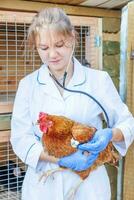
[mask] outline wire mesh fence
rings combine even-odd
[[[14,100],[14,98],[18,84],[21,78],[33,71],[40,65],[40,60],[38,56],[36,51],[32,51],[32,52],[28,51],[25,40],[28,26],[28,24],[11,23],[5,22],[1,22],[0,25],[0,77],[0,94],[1,98],[0,100],[1,102],[5,101],[9,102]]]
[[[0,199],[3,200],[20,200],[21,198],[21,193],[20,192],[18,193],[10,191],[6,192],[8,191],[2,191],[4,192],[0,192]]]
[[[9,141],[5,141],[7,142],[1,142],[0,145],[0,199],[6,200],[10,200],[14,199],[15,200],[19,200],[21,196],[21,192],[23,180],[25,175],[26,167],[15,155],[12,150],[11,145]]]

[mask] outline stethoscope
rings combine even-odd
[[[72,90],[65,87],[65,82],[67,74],[66,70],[63,76],[63,85],[60,83],[59,82],[56,78],[52,73],[49,73],[50,77],[56,82],[58,86],[65,90],[69,92],[82,94],[88,97],[93,100],[93,101],[97,103],[97,105],[101,108],[104,113],[106,119],[107,127],[110,128],[109,119],[108,115],[106,111],[99,101],[94,97],[91,95],[83,91],[77,90]],[[45,83],[40,82],[39,77],[39,71],[38,69],[37,78],[37,82],[42,85],[45,85]]]

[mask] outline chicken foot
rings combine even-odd
[[[65,200],[74,200],[75,199],[75,195],[78,190],[80,186],[83,182],[84,180],[81,179],[77,184],[75,187],[71,188],[67,195],[65,196]]]
[[[45,172],[40,176],[39,181],[41,181],[43,177],[45,177],[44,184],[46,182],[49,177],[53,175],[57,172],[62,171],[67,169],[65,169],[60,167],[55,169],[49,170],[46,172]]]

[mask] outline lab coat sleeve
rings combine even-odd
[[[128,109],[128,108],[122,101],[111,79],[107,72],[106,71],[104,82],[105,80],[104,87],[105,85],[105,90],[101,89],[104,91],[103,97],[103,101],[105,102],[104,108],[105,106],[110,120],[110,127],[115,128],[119,128],[122,132],[124,136],[124,141],[122,142],[113,142],[113,144],[120,154],[123,156],[125,155],[129,146],[130,146],[134,139],[134,118]]]
[[[14,151],[19,158],[25,163],[30,166],[34,168],[36,168],[39,158],[40,155],[43,150],[42,144],[36,138],[34,134],[32,122],[30,115],[29,106],[29,102],[30,86],[27,81],[28,80],[23,79],[20,83],[16,95],[11,123],[11,138],[10,140]]]

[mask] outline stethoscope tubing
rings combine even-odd
[[[82,94],[88,97],[93,100],[93,101],[97,103],[97,105],[101,108],[104,113],[106,119],[107,127],[110,128],[109,119],[108,115],[105,109],[97,99],[88,93],[78,90],[73,90],[69,89],[64,86],[60,84],[54,75],[50,73],[51,74],[49,74],[52,78],[57,84],[58,85],[65,90],[69,92]],[[38,71],[37,78],[37,82],[42,85],[46,85],[45,84],[40,82],[39,79],[39,69]]]

